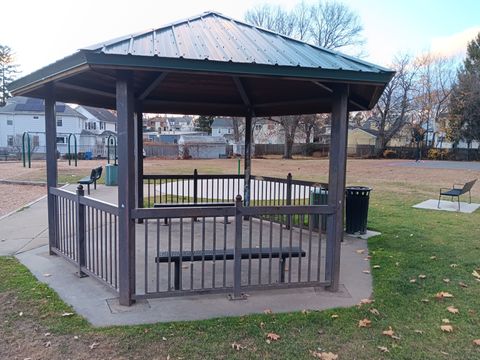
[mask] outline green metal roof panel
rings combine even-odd
[[[390,70],[350,57],[340,53],[318,47],[260,28],[232,19],[215,12],[206,13],[159,28],[116,39],[83,49],[110,55],[127,55],[212,61],[308,68],[318,68],[330,70],[342,70],[374,73],[391,72]]]

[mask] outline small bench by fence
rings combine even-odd
[[[450,196],[453,201],[453,197],[457,197],[458,206],[458,210],[460,210],[460,196],[466,194],[468,191],[469,197],[469,203],[471,203],[471,190],[475,183],[476,183],[477,179],[471,181],[464,184],[453,184],[452,188],[440,188],[439,194],[439,198],[437,207],[440,208],[440,201],[442,196]],[[455,187],[457,186],[462,186],[460,187]]]
[[[180,283],[182,262],[190,263],[197,261],[219,261],[234,260],[234,249],[220,250],[202,250],[192,251],[182,251],[162,252],[155,258],[155,262],[160,263],[174,263],[174,287],[176,291],[181,288]],[[279,283],[285,283],[286,259],[293,258],[305,257],[306,253],[299,247],[284,247],[280,248],[241,248],[241,259],[271,259],[276,258],[280,259],[279,264]]]
[[[95,191],[96,189],[97,180],[101,179],[102,172],[102,168],[101,166],[91,170],[91,172],[90,176],[85,177],[79,180],[78,183],[83,185],[87,185],[87,190],[89,196],[90,194],[90,185],[94,183],[94,187]]]

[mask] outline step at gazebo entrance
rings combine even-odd
[[[239,299],[246,289],[309,286],[324,286],[334,291],[338,290],[340,247],[343,231],[343,203],[345,183],[348,112],[372,109],[394,72],[348,56],[320,48],[235,20],[212,11],[159,28],[106,42],[86,48],[13,82],[8,88],[13,94],[45,99],[47,150],[48,211],[50,253],[62,256],[77,265],[80,273],[98,278],[118,292],[121,305],[129,305],[138,298],[185,295],[195,293],[226,292]],[[157,178],[143,175],[142,144],[142,116],[144,112],[246,117],[245,169],[241,187],[236,177],[208,179],[197,174],[201,184],[213,181],[218,185],[210,193],[196,187],[197,194],[177,196],[177,204],[172,204],[173,190],[167,202],[153,198],[152,207],[144,207],[145,197],[152,198],[144,190],[166,194],[162,187],[178,189],[190,179],[180,176],[167,182]],[[332,121],[327,205],[313,205],[301,201],[298,192],[309,192],[316,184],[304,184],[252,176],[250,161],[252,117],[304,114],[331,113]],[[84,196],[81,190],[76,194],[57,188],[55,101],[115,109],[118,117],[118,206]],[[320,215],[327,217],[325,233],[313,224]],[[272,187],[276,188],[267,201],[257,201]],[[220,196],[215,193],[234,185],[238,186]]]

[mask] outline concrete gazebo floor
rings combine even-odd
[[[365,253],[356,252],[367,247],[366,240],[347,236],[342,244],[341,261],[340,291],[335,293],[329,292],[321,288],[314,288],[249,291],[247,301],[228,301],[226,294],[202,295],[143,300],[130,307],[125,307],[118,305],[117,295],[95,279],[89,278],[78,279],[75,275],[76,268],[59,257],[48,255],[48,238],[46,208],[47,203],[45,198],[29,207],[0,221],[0,255],[15,255],[41,281],[46,283],[59,294],[62,299],[95,326],[100,326],[204,319],[225,316],[238,316],[255,313],[261,313],[268,308],[275,312],[299,311],[304,309],[317,310],[355,305],[362,299],[370,296],[372,291],[371,275],[362,271],[371,269]],[[117,203],[117,188],[99,185],[97,190],[91,190],[92,197],[113,203]],[[137,224],[137,238],[142,239],[144,226]],[[66,189],[74,191],[75,185],[70,185]]]

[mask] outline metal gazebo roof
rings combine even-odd
[[[300,114],[323,112],[331,112],[331,96],[337,83],[349,84],[349,110],[372,109],[394,72],[349,56],[321,48],[257,27],[230,18],[215,12],[206,13],[155,29],[116,39],[82,49],[73,54],[11,83],[8,87],[13,94],[35,97],[45,97],[45,83],[55,82],[57,100],[101,107],[115,108],[115,78],[118,70],[128,70],[132,72],[136,99],[142,101],[144,112],[158,112],[240,116],[245,115],[247,108],[257,116]]]

